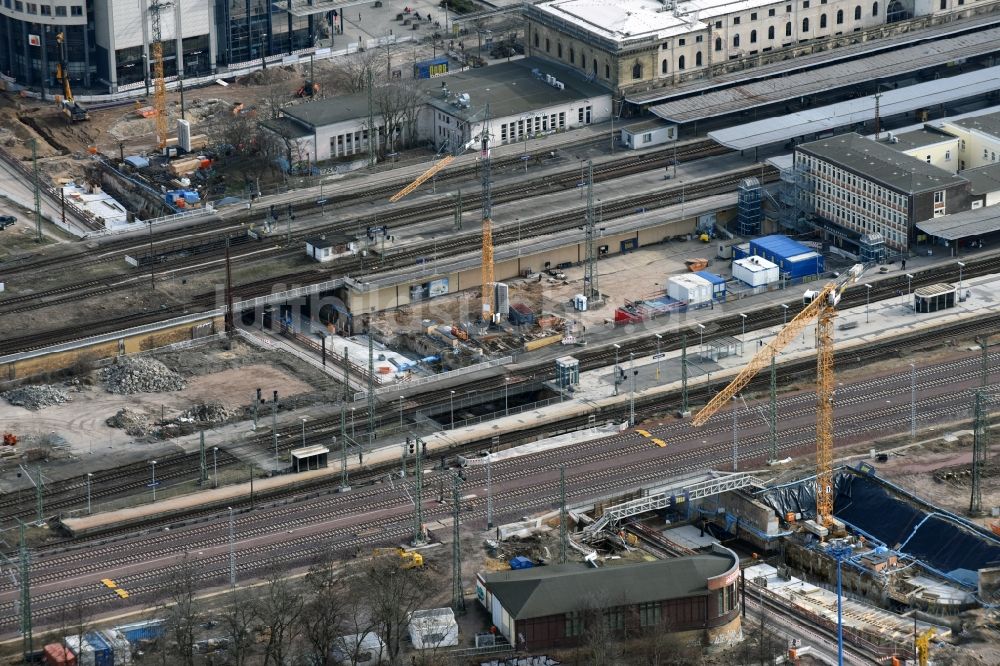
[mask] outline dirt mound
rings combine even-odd
[[[232,418],[239,415],[238,412],[231,411],[227,409],[222,405],[218,403],[209,403],[196,405],[182,412],[175,420],[184,423],[207,423],[214,424],[226,422]]]
[[[20,387],[3,393],[2,397],[8,401],[11,405],[23,407],[30,410],[35,410],[68,402],[70,398],[64,390],[50,385],[40,385]]]
[[[120,410],[113,416],[106,419],[106,424],[111,427],[124,429],[127,434],[136,437],[140,437],[147,434],[147,417],[144,415],[127,407]]]
[[[185,381],[177,374],[155,359],[136,357],[124,357],[116,360],[115,364],[102,371],[102,379],[108,392],[118,394],[130,394],[144,392],[159,392],[179,390],[185,387]]]

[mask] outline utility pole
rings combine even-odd
[[[463,224],[463,214],[462,193],[460,187],[457,191],[456,203],[454,213],[454,227],[456,231],[461,231]]]
[[[341,397],[340,424],[341,452],[341,479],[340,492],[344,492],[350,489],[348,476],[347,461],[347,450],[349,441],[346,432],[346,405],[349,389],[349,370],[348,349],[345,345],[343,355],[343,369],[344,373],[343,388],[343,393]]]
[[[32,157],[33,169],[34,191],[34,210],[36,230],[36,242],[41,244],[42,240],[41,223],[42,218],[41,211],[41,192],[40,179],[37,155],[37,139],[32,139]]]
[[[465,605],[462,584],[461,570],[462,562],[461,558],[460,527],[460,499],[459,490],[461,478],[457,473],[452,476],[453,485],[452,491],[453,507],[453,542],[452,563],[453,575],[452,604],[455,611],[461,613],[465,612]]]
[[[689,414],[690,410],[689,404],[688,383],[688,373],[686,339],[686,335],[681,334],[681,372],[682,394],[682,404],[681,411],[684,415]]]
[[[20,542],[20,616],[24,658],[33,653],[33,637],[30,586],[30,557],[26,544],[24,523],[18,519]]]
[[[368,379],[367,384],[368,422],[368,443],[370,451],[374,444],[375,430],[375,421],[374,360],[373,334],[372,330],[373,326],[374,308],[372,308],[369,316],[367,333],[368,337]]]
[[[630,366],[629,370],[630,374],[629,416],[629,423],[630,427],[634,427],[636,425],[635,412],[635,382],[634,353],[630,353]]]
[[[415,439],[415,460],[414,471],[415,479],[414,483],[415,487],[414,509],[414,534],[413,545],[417,546],[424,543],[423,531],[422,508],[422,447],[426,445],[418,438]]]
[[[969,511],[970,515],[977,516],[982,514],[982,502],[981,479],[985,467],[989,443],[989,433],[986,415],[984,409],[984,395],[982,389],[974,392],[974,431],[972,465],[972,476],[970,506]]]
[[[560,497],[560,531],[559,554],[559,564],[567,562],[568,539],[566,508],[565,475],[565,467],[560,467],[560,483],[559,487]]]
[[[230,250],[230,239],[227,234],[225,249],[226,287],[226,297],[227,305],[224,323],[226,336],[232,338],[235,334],[234,305]]]
[[[234,539],[234,516],[232,507],[229,507],[229,557],[230,579],[231,586],[235,591],[236,583],[236,571],[235,562]]]
[[[584,285],[584,292],[589,300],[596,302],[600,300],[600,292],[599,288],[596,249],[596,224],[593,193],[593,161],[588,159],[587,203],[586,214],[586,261]]]
[[[988,386],[989,382],[990,369],[989,368],[989,353],[988,349],[989,345],[989,339],[987,335],[980,338],[980,343],[982,352],[981,373],[981,378],[982,388]]]
[[[493,529],[493,512],[491,468],[492,451],[486,456],[486,470],[487,492],[487,525],[488,529]]]
[[[256,430],[258,423],[258,413],[259,405],[261,401],[261,388],[258,387],[256,390],[255,402],[253,404],[252,414],[253,416],[253,422],[254,426],[253,429]]]
[[[369,167],[374,167],[376,164],[376,153],[377,127],[375,126],[374,113],[373,88],[374,84],[374,72],[371,65],[367,68],[366,77],[368,111],[368,157]]]
[[[770,440],[770,461],[776,463],[777,459],[776,411],[776,360],[774,351],[772,350],[770,368],[770,397],[769,412]]]
[[[208,479],[205,440],[205,434],[203,430],[200,433],[199,457],[200,455],[200,478],[199,483],[204,484]]]
[[[911,441],[914,441],[916,436],[916,379],[915,364],[910,363],[911,371],[911,415],[911,426],[910,431],[911,437]]]
[[[272,434],[274,450],[274,457],[275,473],[278,469],[278,437],[276,416],[277,412],[278,398],[278,392],[276,389],[273,393],[273,399],[271,404],[272,420]]]

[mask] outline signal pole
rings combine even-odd
[[[41,201],[39,168],[37,158],[37,139],[32,139],[32,146],[33,177],[34,183],[34,212],[36,228],[36,242],[41,244],[42,240],[41,223],[42,218],[41,209]]]
[[[33,652],[33,638],[31,604],[30,587],[30,557],[27,549],[25,535],[25,524],[19,520],[20,552],[20,593],[20,601],[21,629],[24,653],[26,657]]]
[[[465,605],[462,587],[461,566],[462,567],[460,533],[460,499],[459,490],[462,477],[458,474],[454,474],[452,478],[453,484],[452,492],[453,498],[453,546],[452,559],[453,577],[452,604],[455,611],[461,613],[465,612]]]

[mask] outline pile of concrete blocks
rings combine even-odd
[[[108,392],[116,394],[130,394],[148,392],[160,392],[180,390],[186,387],[185,380],[162,363],[154,359],[141,357],[120,357],[110,366],[102,371],[102,379]]]

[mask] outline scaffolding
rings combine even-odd
[[[763,189],[759,180],[753,176],[741,180],[738,186],[738,233],[745,238],[761,234],[762,216],[762,197]]]
[[[881,233],[873,232],[863,234],[859,240],[859,260],[866,265],[871,264],[880,264],[885,262],[886,258],[886,250],[884,237]]]

